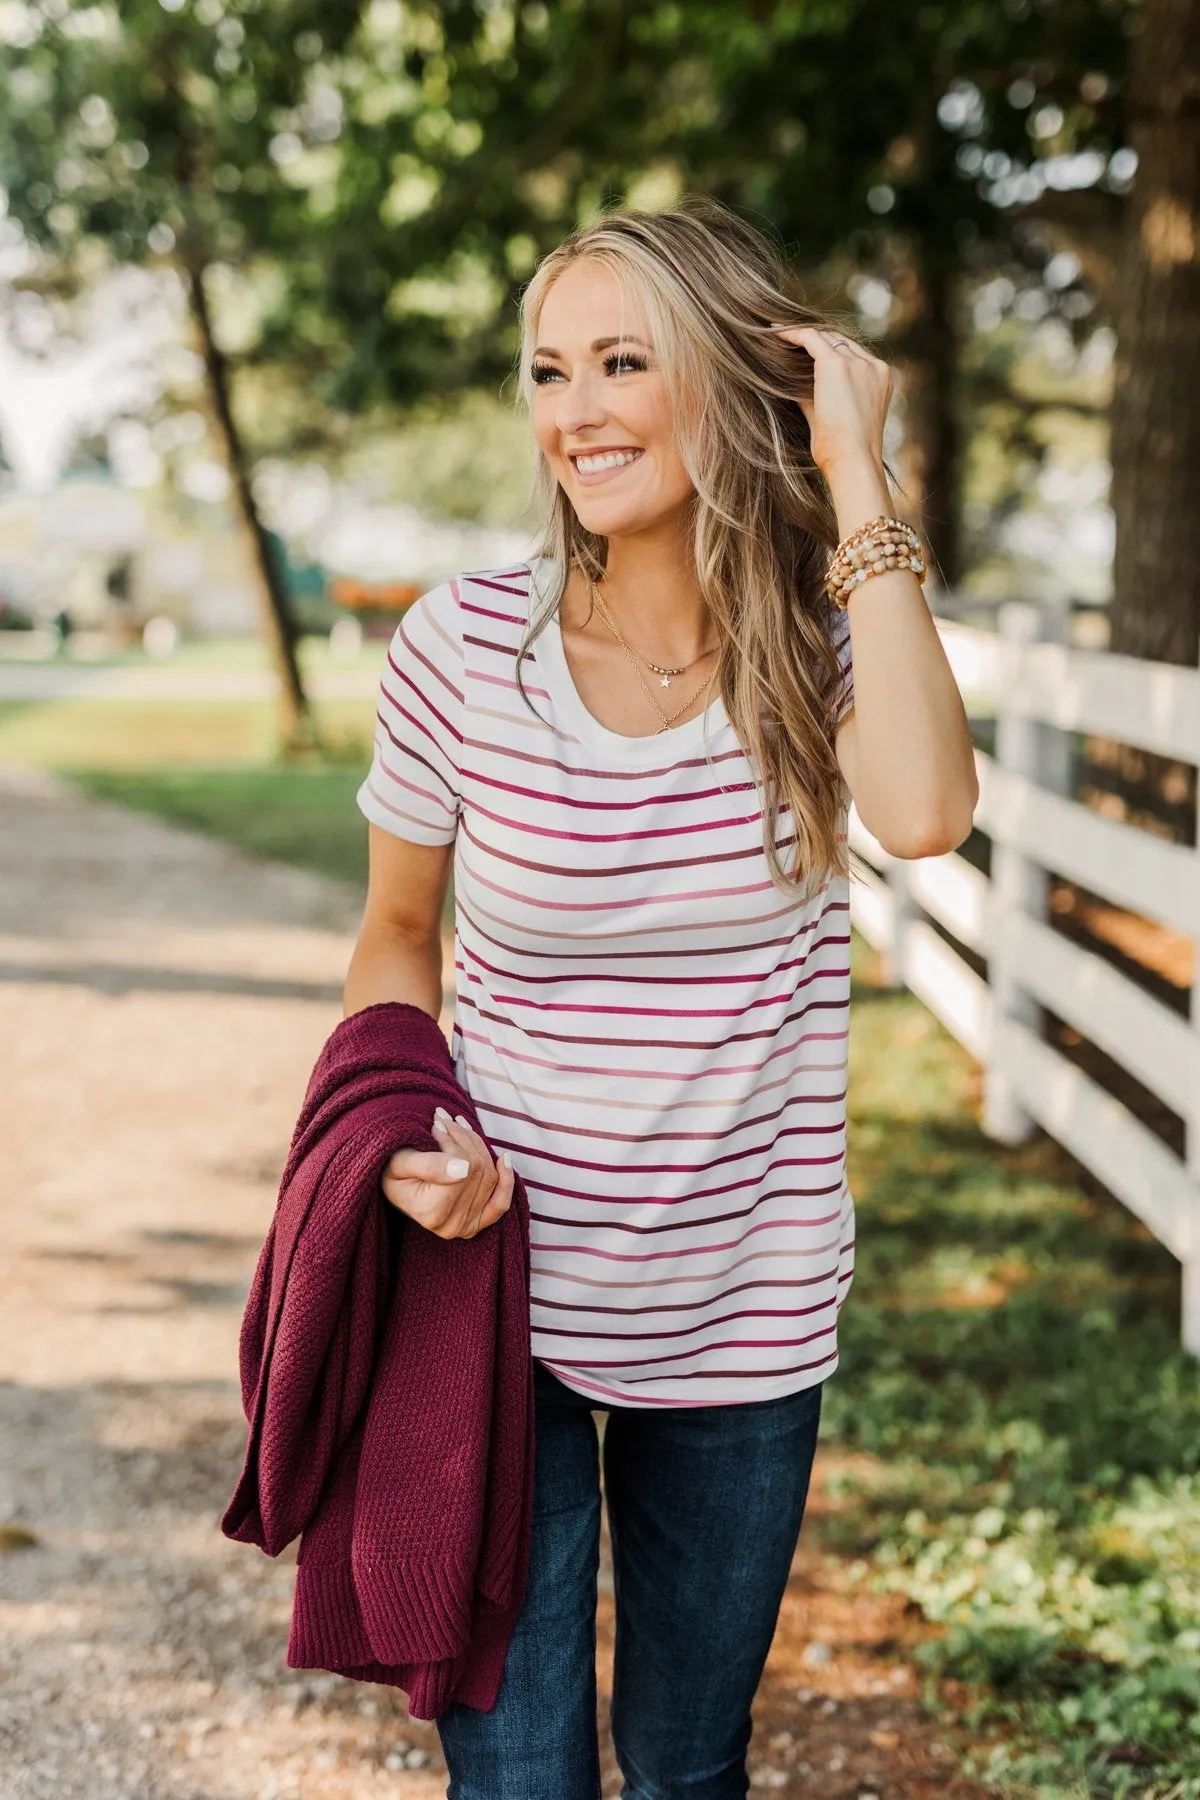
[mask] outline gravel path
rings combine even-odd
[[[0,1719],[0,1800],[435,1800],[446,1788],[434,1729],[409,1720],[399,1694],[284,1668],[292,1568],[222,1539],[215,1522],[236,1478],[245,1436],[235,1380],[237,1323],[308,1071],[333,1022],[359,904],[352,891],[80,797],[46,778],[0,773],[0,1143]],[[819,1553],[819,1493],[814,1532],[806,1532],[759,1709],[753,1787],[825,1800],[974,1793],[919,1712],[905,1649],[913,1628],[894,1605],[859,1594],[854,1578]],[[601,1611],[601,1669],[612,1633],[608,1594]]]

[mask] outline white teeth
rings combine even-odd
[[[582,473],[589,473],[622,466],[636,460],[641,453],[640,451],[604,453],[587,456],[579,456],[575,458],[577,469]]]

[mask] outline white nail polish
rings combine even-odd
[[[507,1151],[503,1151],[500,1155],[499,1162],[507,1169],[511,1170],[512,1166],[511,1157]]]
[[[452,1158],[447,1161],[446,1173],[449,1180],[461,1180],[469,1173],[470,1165],[466,1159],[460,1158]]]

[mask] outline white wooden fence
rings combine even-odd
[[[884,952],[894,981],[913,990],[985,1068],[984,1128],[999,1141],[1019,1142],[1040,1124],[1146,1224],[1183,1266],[1183,1342],[1200,1355],[1200,970],[1193,981],[1190,1021],[1165,1006],[1098,956],[1068,941],[1045,922],[1046,871],[1052,871],[1112,902],[1200,940],[1200,848],[1174,845],[1098,814],[1066,797],[1066,732],[1094,733],[1193,764],[1200,764],[1200,671],[1043,642],[1046,624],[1032,608],[1014,602],[1002,609],[998,635],[940,621],[939,629],[964,697],[975,712],[997,717],[995,756],[977,753],[981,793],[975,821],[993,840],[991,880],[957,853],[912,862],[890,858],[851,812],[851,918],[868,941]],[[1181,1160],[1124,1106],[1037,1034],[1041,1004],[1082,1034],[1185,1120],[1187,1151]],[[987,961],[986,982],[929,921]]]

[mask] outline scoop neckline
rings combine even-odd
[[[546,687],[556,707],[578,739],[620,761],[651,765],[678,751],[704,750],[706,736],[710,742],[729,722],[723,698],[718,692],[703,712],[662,732],[628,736],[605,727],[587,708],[578,691],[566,657],[556,603],[534,641],[534,653]],[[530,561],[531,591],[543,599],[549,591],[562,589],[558,565],[550,558],[537,558]]]

